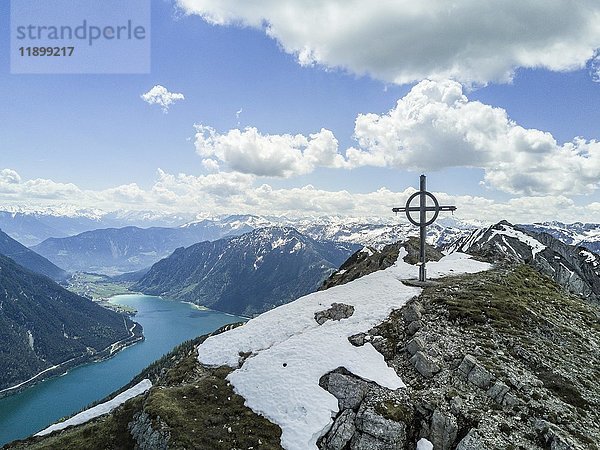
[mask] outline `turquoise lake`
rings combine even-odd
[[[140,295],[120,295],[112,298],[111,302],[135,308],[138,312],[133,320],[143,325],[145,340],[127,348],[108,360],[81,366],[70,371],[65,375],[47,380],[20,393],[0,400],[0,446],[13,440],[26,437],[39,431],[63,417],[78,411],[93,402],[103,398],[127,383],[144,368],[183,341],[211,332],[226,324],[237,322],[245,319],[220,312],[209,310],[200,310],[187,303],[150,296]]]

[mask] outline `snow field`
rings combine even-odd
[[[338,410],[337,399],[318,385],[319,378],[338,367],[344,367],[357,376],[377,383],[390,389],[404,387],[403,382],[385,362],[382,355],[369,344],[358,347],[351,345],[347,337],[366,331],[379,324],[395,309],[399,308],[413,297],[420,294],[421,289],[404,285],[401,280],[415,277],[419,270],[401,260],[407,253],[402,249],[396,264],[388,269],[367,275],[350,283],[311,294],[267,312],[249,321],[243,326],[207,339],[198,349],[200,362],[209,366],[227,365],[238,369],[232,372],[228,378],[237,393],[245,398],[247,406],[282,428],[281,445],[288,450],[316,449],[316,442],[330,427]],[[470,260],[468,255],[454,253],[437,262],[428,263],[428,277],[433,278],[450,274],[471,273],[489,269],[489,264]],[[314,317],[315,313],[329,308],[333,303],[342,303],[354,306],[354,315],[339,321],[328,321],[319,326]],[[240,356],[243,352],[251,354],[239,369]]]

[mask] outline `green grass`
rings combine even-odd
[[[129,287],[133,284],[129,282],[116,282],[103,275],[83,273],[76,273],[69,283],[68,289],[77,294],[91,298],[95,300],[106,299],[116,295],[127,294],[131,293]]]
[[[206,373],[206,369],[201,368],[197,362],[195,355],[191,355],[171,370],[166,379],[170,386],[162,386],[150,392],[145,404],[145,410],[153,418],[158,417],[168,425],[172,436],[168,446],[173,449],[194,448],[218,449],[249,448],[280,449],[281,429],[244,406],[244,399],[235,393],[226,378],[231,369],[221,368]],[[195,373],[202,375],[195,380],[188,378]]]

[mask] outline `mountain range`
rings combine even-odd
[[[568,245],[546,232],[537,233],[520,226],[514,226],[505,220],[495,225],[473,231],[471,235],[462,238],[448,248],[448,250],[464,252],[480,256],[497,262],[506,261],[513,263],[527,263],[565,288],[570,292],[581,296],[593,302],[600,303],[600,257],[581,245]]]
[[[289,227],[265,227],[233,238],[202,242],[186,248],[177,249],[173,254],[157,263],[131,288],[152,295],[162,295],[194,303],[222,311],[240,315],[251,316],[285,303],[313,291],[355,251],[361,247],[356,245],[316,241]]]
[[[49,238],[31,248],[68,271],[83,271],[114,275],[126,272],[134,272],[147,268],[180,247],[186,247],[202,241],[211,241],[227,237],[240,235],[261,227],[287,226],[295,228],[301,233],[318,241],[333,241],[380,247],[417,234],[417,230],[407,223],[373,223],[366,220],[335,218],[329,217],[314,219],[291,220],[283,218],[268,218],[249,215],[234,215],[216,219],[204,219],[173,228],[158,227],[148,228],[131,227],[100,229],[88,231],[69,237]],[[472,225],[455,222],[450,228],[435,224],[428,229],[428,239],[431,244],[444,245],[467,233]]]
[[[130,227],[101,229],[83,232],[74,236],[59,238],[49,238],[31,248],[69,271],[80,271],[95,272],[110,275],[141,270],[168,256],[178,247],[186,247],[199,242],[219,239],[224,237],[238,235],[250,231],[261,224],[261,221],[249,220],[242,222],[232,216],[222,221],[201,221],[174,228],[155,227],[147,228]]]

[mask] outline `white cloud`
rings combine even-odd
[[[599,82],[600,84],[600,50],[598,51],[597,51],[594,58],[589,62],[589,66],[590,76],[591,76],[593,81],[595,82]]]
[[[330,130],[323,129],[307,137],[301,134],[263,135],[256,128],[248,127],[243,130],[233,129],[224,134],[220,134],[213,128],[201,124],[196,126],[195,145],[197,151],[202,157],[216,159],[223,162],[234,171],[261,176],[282,177],[288,177],[312,172],[317,166],[330,167],[343,167],[345,163],[343,156],[337,153],[338,141]]]
[[[183,94],[170,92],[162,85],[156,85],[147,92],[141,95],[141,98],[150,105],[155,104],[159,105],[164,113],[168,113],[169,108],[174,102],[179,101],[185,99]]]
[[[23,181],[20,175],[15,171],[11,169],[2,169],[0,172],[0,199],[3,198],[14,200],[35,199],[36,200],[56,200],[67,199],[77,195],[81,192],[78,187],[71,183],[60,183],[45,179],[34,179]]]
[[[14,184],[18,184],[21,182],[21,178],[19,174],[15,171],[11,169],[4,169],[0,171],[0,184],[4,184],[9,185]]]
[[[346,150],[347,162],[353,167],[368,165],[414,170],[434,170],[451,167],[472,167],[485,169],[484,181],[486,185],[509,193],[529,195],[560,194],[564,195],[590,193],[598,188],[600,181],[600,142],[579,138],[560,145],[550,133],[524,128],[509,119],[505,110],[467,99],[459,83],[451,81],[425,81],[418,84],[386,114],[361,114],[356,118],[355,135],[359,147]]]
[[[106,211],[133,210],[190,213],[208,215],[248,213],[257,214],[278,214],[294,217],[329,215],[342,216],[393,218],[392,207],[404,204],[415,189],[409,187],[403,191],[395,192],[383,187],[372,192],[354,193],[345,190],[331,191],[320,189],[310,185],[301,187],[276,189],[267,184],[256,185],[256,176],[239,173],[219,173],[197,176],[182,174],[172,174],[159,170],[156,179],[151,187],[145,189],[133,183],[97,191],[86,190],[69,183],[65,184],[43,179],[21,181],[8,191],[0,182],[0,201],[5,205],[40,207],[58,206],[72,210],[95,208]],[[434,192],[441,204],[455,204],[458,208],[456,214],[457,218],[496,221],[506,219],[514,223],[522,223],[547,220],[600,222],[600,203],[578,204],[565,196],[529,196],[500,201],[474,196],[456,196],[441,192]],[[398,216],[398,220],[404,220],[402,216]]]
[[[454,79],[464,82],[484,83],[510,80],[516,68],[545,68],[556,72],[582,68],[600,46],[600,5],[597,0],[566,1],[562,0],[507,0],[500,2],[465,0],[459,2],[398,0],[369,1],[363,0],[265,0],[260,2],[233,0],[177,0],[178,5],[188,14],[197,14],[210,24],[249,26],[263,31],[278,42],[286,52],[296,55],[300,65],[318,64],[332,68],[342,68],[357,74],[368,74],[379,79],[402,84],[425,79]]]
[[[221,170],[221,163],[236,172],[269,177],[291,177],[309,173],[320,167],[348,169],[365,166],[386,167],[416,171],[432,171],[455,167],[483,169],[483,185],[509,193],[532,196],[589,194],[600,188],[600,142],[576,138],[571,142],[559,144],[552,134],[535,129],[527,129],[512,121],[504,109],[490,106],[467,98],[460,83],[448,80],[440,81],[425,80],[415,85],[407,95],[400,99],[392,110],[383,114],[361,114],[356,118],[354,134],[357,145],[346,150],[345,156],[338,152],[338,141],[331,131],[324,129],[307,137],[301,134],[266,135],[251,127],[219,133],[209,126],[196,125],[195,146],[198,153],[203,157],[202,164],[210,173]]]
[[[212,172],[217,172],[221,169],[220,168],[218,161],[209,158],[207,159],[202,159],[202,165],[207,171]]]

